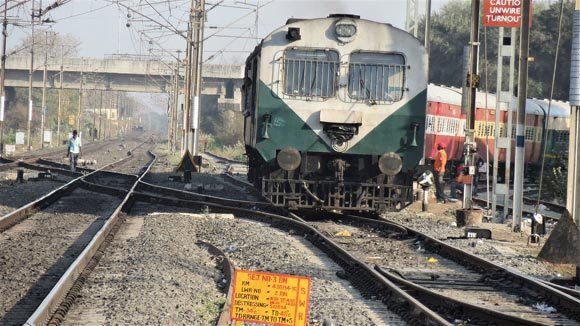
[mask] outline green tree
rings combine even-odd
[[[431,22],[431,45],[429,79],[431,83],[460,87],[462,82],[462,64],[456,64],[463,61],[463,47],[469,44],[471,24],[471,14],[470,1],[458,0],[450,0],[439,11],[432,13]],[[560,11],[560,2],[553,3],[545,2],[534,2],[531,37],[530,42],[530,56],[534,58],[529,67],[528,97],[548,98],[550,94],[551,80],[558,33],[558,19]],[[557,74],[554,96],[555,99],[567,99],[569,84],[569,68],[571,43],[572,17],[574,10],[574,2],[570,0],[564,0],[564,11]],[[481,79],[480,88],[485,88],[487,75],[489,91],[495,92],[497,60],[498,28],[486,28],[480,25],[480,44],[479,63]],[[420,25],[420,39],[424,39],[424,18]],[[507,69],[504,69],[504,80],[507,80]],[[512,41],[519,49],[519,40]],[[485,60],[487,56],[487,66]]]

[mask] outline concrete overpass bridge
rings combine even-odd
[[[100,59],[92,58],[66,58],[62,61],[63,73],[63,89],[80,89],[82,79],[83,89],[90,90],[122,91],[131,92],[158,93],[165,93],[171,90],[171,84],[175,63],[147,60]],[[243,82],[243,65],[218,65],[206,64],[203,69],[203,75],[202,94],[216,96],[219,106],[240,110],[241,94],[240,88]],[[6,62],[6,87],[29,87],[30,56],[9,56]],[[59,89],[60,85],[61,59],[48,59],[47,66],[47,88]],[[40,89],[43,85],[44,57],[35,57],[33,77],[33,87]],[[180,77],[182,88],[184,79],[183,71]]]

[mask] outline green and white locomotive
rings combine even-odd
[[[247,59],[243,91],[244,137],[249,163],[248,179],[268,198],[276,205],[292,208],[306,208],[379,212],[400,209],[412,201],[412,178],[414,170],[423,156],[427,93],[427,55],[425,49],[416,38],[404,31],[387,24],[365,20],[353,15],[331,15],[327,18],[313,19],[292,19],[266,37]]]

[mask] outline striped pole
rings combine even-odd
[[[523,195],[524,167],[525,153],[524,154],[525,136],[525,107],[527,95],[528,64],[529,52],[530,12],[531,0],[523,0],[521,10],[522,16],[521,25],[520,44],[518,88],[517,122],[516,127],[516,145],[514,167],[514,184],[513,207],[513,224],[512,229],[515,233],[521,231]]]
[[[580,168],[578,164],[580,161],[579,135],[578,130],[580,126],[580,36],[580,0],[576,0],[573,21],[573,27],[571,59],[570,88],[569,92],[571,109],[570,120],[569,160],[568,167],[567,190],[567,208],[574,219],[577,225],[580,225]]]

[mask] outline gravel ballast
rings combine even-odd
[[[215,324],[225,300],[226,289],[222,289],[223,279],[214,262],[207,252],[195,244],[197,240],[208,242],[223,250],[237,268],[311,277],[311,293],[309,309],[309,325],[319,325],[332,322],[336,325],[383,325],[404,324],[398,316],[386,313],[386,307],[379,302],[363,299],[348,281],[338,278],[335,273],[342,270],[305,239],[274,228],[266,224],[246,220],[234,219],[231,215],[182,213],[170,208],[139,203],[137,210],[127,219],[101,261],[81,291],[81,295],[67,316],[66,324],[73,325],[84,320],[98,320],[107,324],[141,325],[146,324],[171,324],[210,325]]]
[[[76,190],[69,196],[63,197],[50,207],[37,213],[20,223],[0,234],[0,291],[1,295],[0,306],[0,324],[22,324],[33,311],[50,289],[55,284],[66,269],[78,255],[110,215],[119,201],[111,197],[92,193],[82,190]]]

